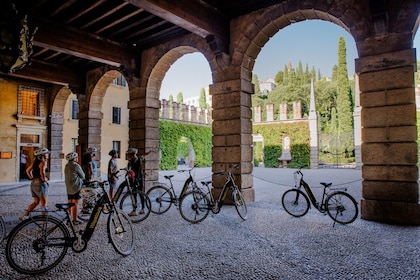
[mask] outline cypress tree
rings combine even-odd
[[[338,133],[347,132],[352,132],[353,128],[352,106],[351,95],[351,90],[348,77],[348,73],[346,61],[346,47],[345,42],[343,37],[340,37],[339,42],[338,56],[337,87],[337,115],[339,123],[338,129]]]

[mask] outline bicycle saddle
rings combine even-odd
[[[164,177],[169,180],[171,178],[175,176],[173,175],[165,175]]]
[[[329,182],[330,183],[322,182],[320,184],[326,187],[329,187],[333,184]]]
[[[74,203],[63,203],[59,204],[54,205],[59,209],[66,210],[74,206],[76,204]]]

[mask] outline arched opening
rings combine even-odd
[[[254,133],[261,133],[265,139],[266,148],[265,165],[269,167],[277,167],[283,164],[279,161],[283,139],[289,137],[291,142],[292,159],[288,166],[295,167],[303,165],[312,166],[317,166],[319,161],[322,166],[355,166],[355,134],[353,128],[353,114],[356,98],[354,61],[357,57],[357,52],[354,40],[348,32],[335,24],[323,21],[310,20],[295,23],[280,30],[264,45],[255,62],[253,73],[253,81],[255,85],[255,93],[252,98],[254,111]],[[310,121],[310,107],[311,81],[313,81],[314,96],[316,101],[315,111],[319,131],[304,132],[311,127],[304,124]],[[318,143],[319,159],[314,158],[306,159],[297,157],[310,157],[309,139],[310,133],[318,135]],[[347,85],[346,97],[347,107],[339,105],[341,91],[340,86],[344,81]],[[277,124],[278,130],[276,135],[272,129],[266,130],[263,126]],[[337,122],[337,112],[338,108],[346,113],[340,114],[342,121]],[[344,122],[351,125],[344,130],[338,130]],[[340,78],[338,74],[343,72],[348,74]],[[317,161],[315,165],[311,161]]]
[[[188,159],[192,158],[189,146],[193,147],[194,153],[197,153],[194,162],[202,167],[207,166],[211,166],[211,124],[211,96],[209,96],[208,85],[211,84],[211,71],[208,62],[202,53],[191,47],[178,47],[167,53],[158,63],[162,68],[165,64],[166,71],[163,76],[160,90],[161,108],[159,117],[165,124],[161,123],[160,130],[160,145],[165,148],[162,152],[160,168],[165,170],[176,169],[179,163],[189,164]],[[173,137],[180,138],[174,140]]]

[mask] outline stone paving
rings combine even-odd
[[[85,252],[77,254],[70,250],[62,262],[54,269],[42,275],[31,277],[19,274],[8,266],[4,256],[5,241],[1,246],[0,261],[3,265],[0,270],[0,279],[224,279],[420,279],[420,227],[413,227],[390,225],[358,219],[350,225],[333,225],[333,221],[326,215],[321,214],[312,208],[307,215],[301,218],[292,218],[282,208],[280,200],[283,192],[294,185],[292,169],[255,168],[253,173],[256,201],[248,206],[248,220],[242,221],[232,206],[224,206],[218,215],[211,215],[199,224],[190,224],[184,220],[174,205],[167,213],[160,215],[151,214],[148,219],[134,226],[137,237],[135,251],[128,257],[119,256],[107,242],[105,226],[106,220],[103,216]],[[360,202],[361,196],[361,171],[352,169],[302,170],[309,185],[318,186],[321,181],[333,182],[337,186],[348,187],[348,192]],[[28,183],[0,185],[0,212],[12,224],[31,201]],[[66,201],[64,182],[51,182],[49,202],[50,208],[56,203]],[[165,182],[164,175],[173,173],[178,192],[187,174],[174,171],[160,172],[160,181]],[[211,171],[209,167],[195,170],[195,180],[209,180]]]

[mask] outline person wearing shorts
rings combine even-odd
[[[72,223],[76,225],[83,222],[78,218],[78,206],[80,198],[80,189],[82,188],[85,177],[85,173],[83,172],[82,168],[77,162],[78,155],[76,152],[72,152],[66,155],[66,159],[68,162],[65,167],[64,171],[66,188],[68,196],[68,203],[73,203],[76,205],[70,208],[70,214],[72,221]]]
[[[48,193],[48,179],[45,174],[46,174],[47,162],[49,151],[47,148],[37,148],[34,152],[35,159],[30,166],[26,169],[26,173],[28,177],[31,181],[30,187],[32,196],[34,199],[32,203],[28,206],[23,215],[18,218],[21,220],[23,220],[27,218],[30,212],[34,210],[39,204],[42,209],[42,215],[47,211]]]

